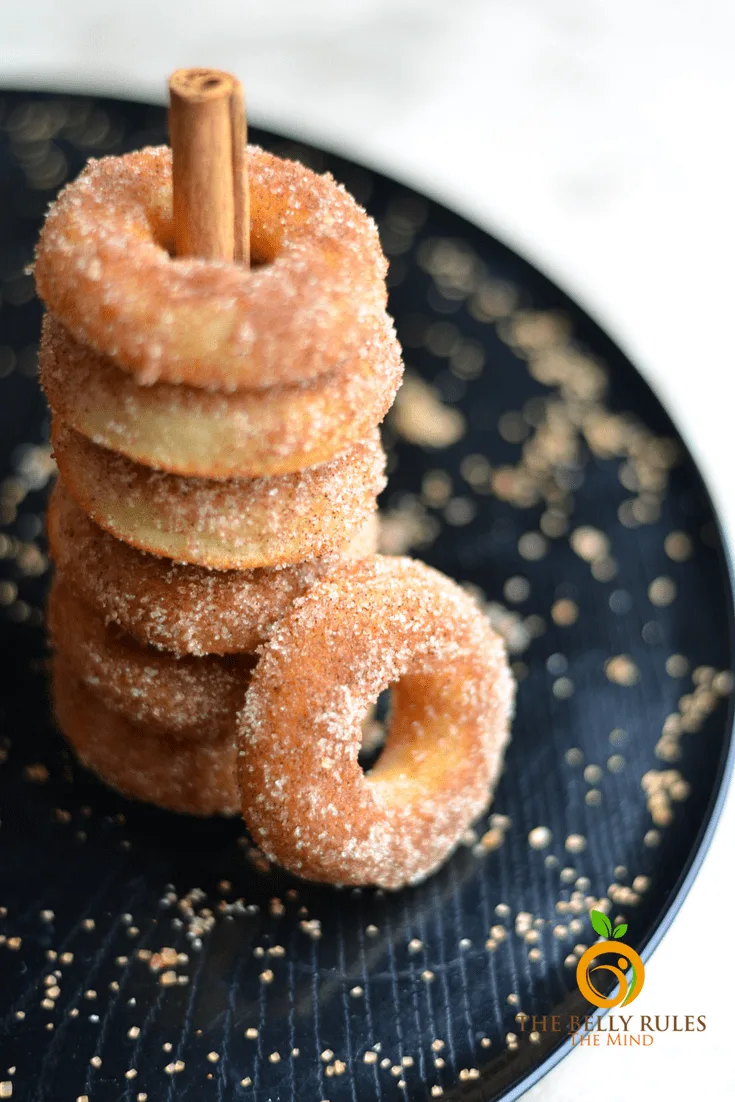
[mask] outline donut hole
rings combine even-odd
[[[387,688],[381,692],[376,702],[370,709],[362,725],[362,745],[358,755],[358,762],[364,773],[369,773],[376,765],[382,753],[386,740],[388,728],[390,721],[392,698],[391,688]]]
[[[383,794],[392,793],[392,798],[399,800],[405,796],[407,784],[412,790],[417,786],[428,792],[434,790],[448,770],[459,769],[467,756],[468,732],[461,702],[462,696],[450,669],[431,673],[408,674],[390,687],[390,713],[387,718],[385,742],[366,779],[380,786]]]

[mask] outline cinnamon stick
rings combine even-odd
[[[245,153],[247,133],[242,87],[235,77],[218,69],[178,69],[169,79],[170,104],[169,127],[173,158],[173,206],[176,255],[237,261],[249,266],[249,195]]]

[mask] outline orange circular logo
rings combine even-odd
[[[593,945],[584,952],[577,965],[576,978],[579,989],[588,1001],[601,1008],[611,1008],[631,1003],[641,992],[645,978],[645,968],[639,954],[629,946],[617,940],[607,940]],[[598,990],[592,979],[593,974],[603,971],[613,975],[619,984],[618,993],[611,997],[607,997]],[[600,963],[590,967],[597,958],[606,954],[612,954],[617,958],[615,963]],[[629,981],[625,974],[630,968],[631,974]]]

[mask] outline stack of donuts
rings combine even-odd
[[[248,161],[252,201],[253,268],[171,256],[171,152],[161,147],[92,163],[64,192],[47,218],[37,252],[36,281],[47,308],[40,349],[41,380],[53,413],[52,443],[60,474],[49,508],[50,549],[57,569],[49,607],[49,623],[58,661],[72,677],[57,678],[57,705],[66,733],[86,762],[126,792],[187,812],[238,810],[234,768],[226,788],[218,782],[222,757],[234,755],[234,717],[259,644],[290,602],[343,557],[375,552],[376,496],[384,485],[384,457],[377,428],[394,397],[403,372],[400,351],[385,305],[385,263],[373,223],[333,180],[250,147]]]
[[[35,276],[46,309],[40,352],[41,379],[52,411],[52,444],[59,471],[48,512],[49,543],[56,570],[47,613],[53,648],[53,697],[59,724],[81,761],[124,794],[196,816],[241,813],[265,854],[304,876],[338,883],[377,883],[392,887],[420,879],[445,858],[471,819],[486,806],[507,739],[513,688],[501,643],[478,608],[455,584],[421,564],[376,556],[376,498],[386,483],[379,427],[403,375],[400,351],[386,308],[385,262],[373,222],[335,180],[248,146],[252,265],[173,255],[172,151],[159,147],[90,163],[51,208],[38,245]],[[393,685],[392,735],[374,773],[364,775],[357,761],[363,721],[380,692]]]

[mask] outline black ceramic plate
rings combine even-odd
[[[0,863],[0,1081],[20,1100],[297,1099],[308,1102],[387,1098],[514,1098],[565,1051],[564,1039],[522,1030],[519,1017],[586,1010],[575,985],[576,954],[594,938],[586,911],[601,898],[630,925],[626,941],[647,956],[676,909],[709,841],[726,777],[731,728],[732,596],[719,530],[701,479],[664,410],[623,354],[575,304],[518,256],[457,216],[365,168],[262,132],[253,139],[337,175],[377,217],[390,260],[391,307],[404,345],[410,383],[386,432],[393,465],[383,504],[387,547],[411,551],[476,589],[508,640],[520,684],[514,737],[492,811],[444,868],[425,885],[395,895],[310,887],[262,865],[238,824],[191,821],[123,800],[75,765],[49,718],[42,611],[46,582],[42,518],[49,477],[46,412],[34,373],[41,310],[26,270],[47,202],[88,158],[165,140],[163,111],[132,103],[7,93],[0,107],[0,312],[2,732]]]

